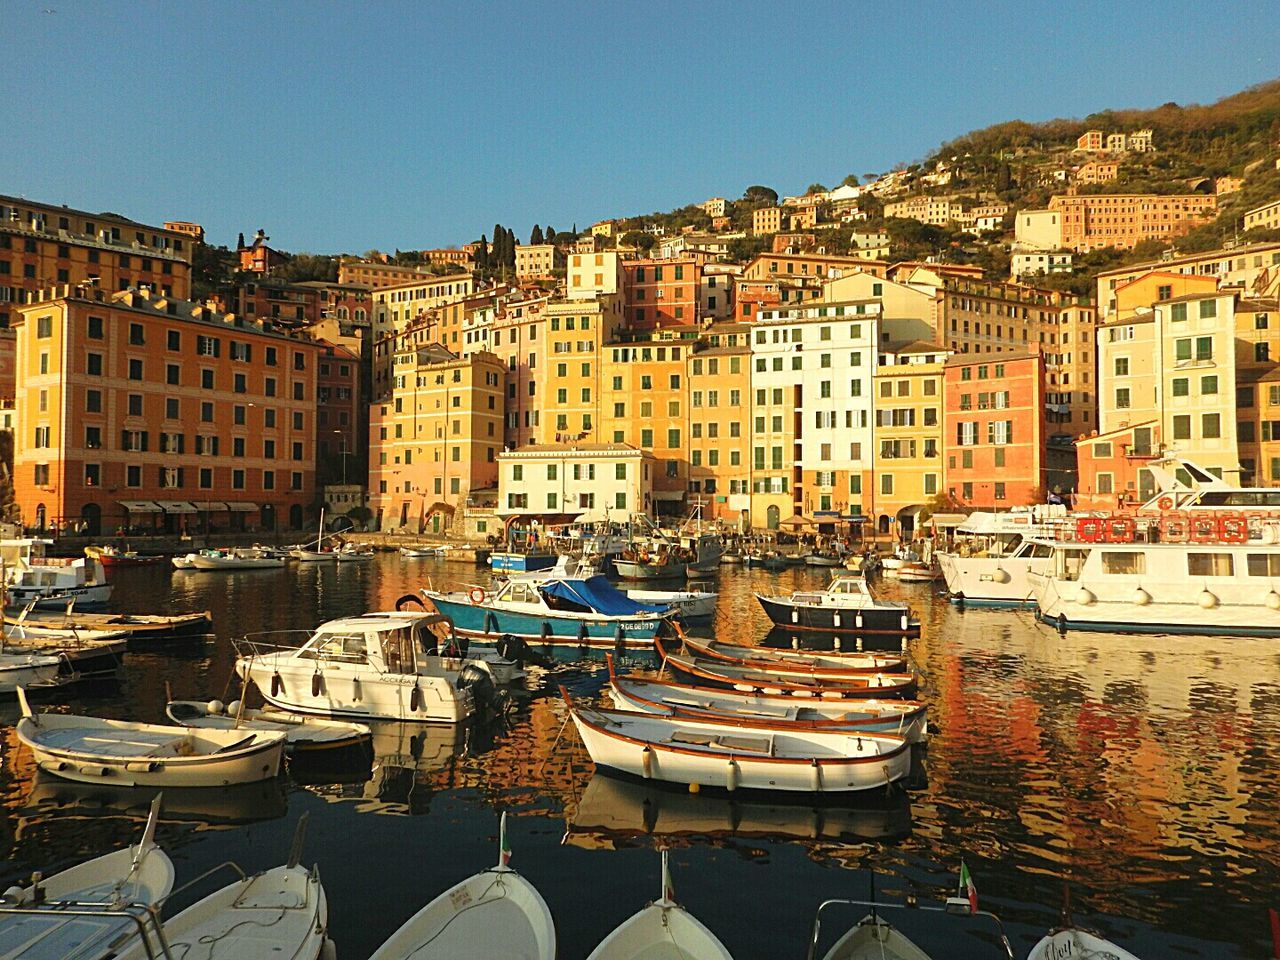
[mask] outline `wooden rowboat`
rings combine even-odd
[[[907,777],[911,767],[910,744],[903,738],[888,734],[808,730],[781,723],[772,728],[748,728],[635,712],[598,709],[574,705],[562,686],[561,691],[582,741],[596,765],[648,780],[722,788],[732,793],[738,789],[820,794],[849,793],[882,788]]]
[[[174,883],[174,867],[168,856],[154,844],[154,835],[162,797],[155,797],[140,844],[92,859],[32,884],[9,891],[0,905],[0,956],[42,960],[116,956],[111,947],[135,932],[148,918],[147,908],[169,895]]]
[[[730,723],[745,726],[767,727],[785,723],[804,729],[891,733],[905,737],[911,743],[923,742],[927,735],[927,710],[925,704],[917,701],[868,699],[850,703],[843,700],[804,699],[793,696],[772,696],[693,686],[658,680],[615,676],[610,655],[610,695],[618,709],[646,712],[678,718]]]
[[[168,717],[181,726],[204,730],[281,732],[286,736],[286,752],[293,754],[348,747],[371,739],[370,727],[362,724],[332,720],[283,711],[242,707],[242,701],[234,701],[224,706],[220,701],[190,701],[170,700],[166,707]]]
[[[132,640],[174,636],[206,632],[212,622],[212,614],[208,610],[188,614],[166,615],[149,615],[106,613],[88,613],[69,609],[63,612],[47,611],[38,612],[27,608],[17,616],[4,614],[5,626],[20,626],[32,632],[49,631],[56,633],[68,631],[105,631],[112,635],[122,635]]]
[[[912,697],[917,691],[917,677],[913,674],[870,674],[852,673],[844,677],[814,676],[796,671],[782,672],[773,666],[744,665],[665,653],[661,662],[679,676],[689,678],[694,684],[720,686],[745,692],[757,692],[772,696],[785,695],[842,699]]]
[[[555,960],[556,934],[549,908],[534,886],[509,867],[510,849],[506,842],[506,812],[501,817],[499,864],[478,873],[448,889],[425,906],[374,952],[369,960],[488,960],[502,956],[528,960]]]
[[[210,730],[198,730],[177,726],[139,723],[75,715],[32,712],[22,689],[17,690],[23,715],[14,732],[32,752],[39,770],[76,782],[165,787],[219,787],[274,778],[278,773],[285,743],[284,733]]]
[[[798,651],[780,648],[743,646],[724,643],[716,640],[700,640],[681,634],[686,651],[694,656],[738,664],[749,663],[769,670],[779,665],[783,670],[799,669],[808,674],[820,676],[824,674],[841,675],[852,673],[900,673],[907,669],[907,659],[897,656],[851,653],[837,653]]]
[[[667,851],[662,850],[662,895],[611,932],[591,953],[587,960],[732,960],[731,954],[709,929],[675,902],[668,869]]]

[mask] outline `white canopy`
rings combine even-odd
[[[133,500],[129,501],[117,501],[128,513],[155,513],[162,512],[162,508],[156,502],[141,500]]]
[[[195,506],[188,502],[182,501],[157,501],[157,505],[167,514],[194,514],[198,512]]]

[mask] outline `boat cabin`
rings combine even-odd
[[[435,614],[398,613],[370,613],[328,622],[319,627],[297,654],[298,659],[368,666],[381,673],[416,674],[427,658],[458,651],[459,647],[448,618]]]

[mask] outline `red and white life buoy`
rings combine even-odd
[[[484,589],[479,587],[475,587],[470,590],[468,595],[471,603],[478,605],[484,602],[487,596],[487,595]]]
[[[1164,496],[1159,499],[1158,504],[1159,510],[1166,511],[1173,509],[1174,505],[1174,501],[1172,497],[1168,496]]]

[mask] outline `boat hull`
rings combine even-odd
[[[189,558],[192,568],[201,571],[223,571],[269,569],[279,569],[285,567],[285,561],[280,558],[218,558],[195,555]]]
[[[489,564],[492,570],[507,572],[531,572],[548,569],[556,565],[558,558],[555,554],[529,554],[506,552],[492,552],[489,557]]]
[[[852,608],[793,603],[782,598],[757,595],[758,600],[774,624],[791,629],[803,629],[863,635],[883,635],[914,637],[919,635],[921,625],[911,619],[909,612],[904,608],[880,607]]]
[[[269,654],[236,660],[236,672],[243,678],[248,675],[268,703],[283,711],[363,720],[384,720],[451,723],[465,721],[474,711],[474,698],[469,690],[459,690],[445,677],[410,674],[385,674],[347,664],[327,662],[319,673],[314,661],[302,662],[290,655]]]
[[[489,604],[477,604],[449,599],[432,593],[430,599],[442,614],[449,617],[458,633],[471,638],[495,639],[509,633],[532,644],[613,649],[620,645],[630,649],[652,648],[655,637],[663,632],[666,621],[663,616],[619,617],[600,615],[578,617],[508,610]]]
[[[111,583],[99,583],[51,589],[13,585],[8,586],[9,601],[12,606],[21,607],[34,601],[37,608],[47,609],[54,608],[65,608],[68,602],[74,600],[78,607],[92,607],[105,605],[110,599],[112,588]]]
[[[995,557],[962,557],[949,553],[938,554],[938,560],[951,602],[978,605],[1005,606],[1035,605],[1034,592],[1027,575],[1033,561],[1029,558]]]
[[[617,576],[621,579],[633,581],[666,580],[683,578],[687,575],[688,567],[685,563],[675,561],[659,565],[615,558],[614,565]]]
[[[62,660],[56,657],[33,655],[0,655],[0,696],[14,696],[18,687],[45,686],[53,684],[58,676]]]

